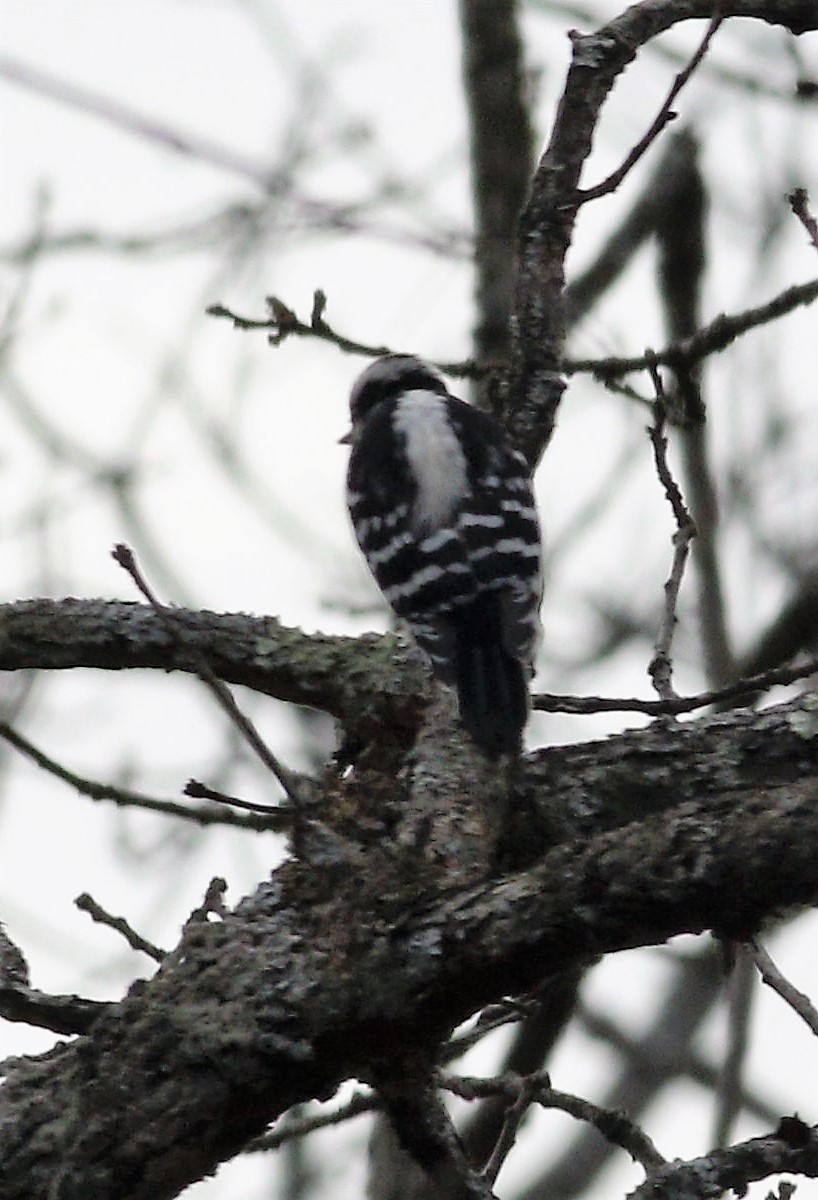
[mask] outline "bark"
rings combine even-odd
[[[448,871],[417,864],[417,848],[382,847],[332,864],[288,861],[252,895],[219,920],[194,920],[152,980],[135,984],[126,998],[103,1013],[85,1035],[37,1060],[9,1062],[0,1099],[0,1194],[6,1200],[36,1200],[57,1194],[64,1200],[163,1200],[213,1169],[293,1104],[329,1095],[350,1076],[375,1083],[401,1076],[401,1063],[432,1055],[451,1028],[486,1003],[540,986],[547,977],[583,966],[601,954],[664,941],[675,934],[713,929],[733,938],[745,937],[774,915],[816,902],[818,887],[818,721],[808,699],[761,713],[743,712],[683,725],[660,725],[588,746],[543,752],[526,763],[517,806],[540,830],[540,847],[558,839],[524,869],[452,888]],[[562,832],[543,833],[554,805],[564,813]]]
[[[582,169],[590,153],[601,110],[617,78],[636,57],[641,47],[669,28],[686,20],[711,18],[715,9],[714,0],[646,0],[635,4],[595,32],[587,35],[571,32],[572,60],[548,144],[535,172],[529,200],[521,219],[518,284],[515,305],[513,362],[506,395],[504,415],[513,436],[531,464],[536,464],[552,436],[564,384],[561,374],[564,336],[565,262],[583,200],[579,188]],[[722,17],[741,16],[784,27],[796,35],[818,28],[818,9],[813,0],[726,0],[717,7]]]
[[[197,674],[192,653],[204,655],[215,674],[227,683],[238,684],[291,703],[318,708],[346,722],[363,735],[389,726],[393,731],[416,730],[428,691],[420,656],[393,636],[367,635],[357,638],[309,634],[283,625],[276,618],[180,609],[170,609],[177,637],[149,606],[131,602],[69,599],[33,599],[0,606],[0,670],[95,668],[103,670],[156,669]]]

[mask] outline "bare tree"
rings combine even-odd
[[[730,315],[703,316],[707,183],[693,129],[665,132],[735,17],[751,18],[768,40],[783,33],[798,74],[792,100],[806,105],[816,90],[802,70],[798,39],[818,29],[815,0],[642,0],[591,34],[571,33],[571,60],[545,150],[531,171],[532,86],[513,0],[460,0],[476,232],[476,346],[469,360],[442,365],[472,381],[536,470],[571,388],[597,380],[650,426],[642,461],[667,512],[673,545],[655,596],[597,600],[598,636],[564,668],[579,675],[627,645],[646,655],[657,698],[536,694],[535,710],[553,714],[637,713],[654,721],[637,731],[530,752],[513,772],[497,771],[463,735],[418,658],[398,635],[311,635],[278,620],[166,606],[151,584],[182,600],[185,588],[138,520],[139,456],[105,462],[44,418],[11,368],[3,388],[50,455],[106,490],[139,552],[117,545],[115,558],[145,602],[32,598],[0,607],[0,669],[7,672],[144,669],[197,676],[215,697],[239,745],[277,785],[279,804],[257,804],[196,780],[185,789],[193,804],[83,777],[42,750],[17,727],[29,696],[21,687],[0,734],[16,750],[89,797],[187,822],[286,832],[289,855],[252,894],[228,908],[223,879],[214,879],[172,950],[162,949],[86,895],[80,905],[159,965],[116,1003],[46,993],[32,986],[24,955],[5,933],[0,939],[0,1014],[68,1037],[43,1055],[7,1060],[0,1097],[0,1199],[173,1197],[235,1155],[299,1144],[314,1130],[377,1111],[370,1189],[373,1196],[489,1197],[529,1111],[567,1112],[584,1132],[563,1156],[541,1164],[529,1197],[583,1195],[609,1155],[628,1154],[643,1172],[634,1197],[710,1197],[785,1173],[818,1176],[818,1128],[774,1108],[742,1079],[755,970],[816,1033],[816,1010],[779,972],[758,939],[764,926],[818,901],[818,743],[814,696],[802,686],[818,671],[815,581],[808,557],[771,543],[760,523],[746,525],[789,583],[789,593],[746,648],[732,645],[724,522],[748,511],[751,470],[716,478],[705,364],[752,330],[766,329],[818,296],[816,280],[754,298]],[[265,200],[212,217],[235,238],[235,259],[245,262],[281,197],[296,188],[301,140],[274,172],[173,131],[11,63],[0,63],[4,76],[252,180]],[[585,972],[606,955],[711,930],[723,949],[680,958],[652,1028],[636,1040],[577,996]],[[582,177],[612,86],[660,35],[695,17],[700,41],[675,64],[666,94],[617,168],[591,186]],[[583,324],[647,243],[657,251],[656,308],[664,318],[665,344],[630,355],[579,356]],[[716,1150],[689,1161],[659,1151],[641,1125],[646,1108],[669,1079],[694,1078],[717,1093]],[[227,685],[331,717],[342,731],[335,754],[315,735],[312,767],[295,770],[267,745]],[[571,1019],[619,1053],[623,1067],[601,1104],[556,1089],[547,1074],[548,1056]],[[310,314],[275,296],[261,317],[246,317],[221,301],[209,310],[244,330],[264,329],[275,346],[305,338],[364,355],[417,347],[376,345],[338,331],[318,290]],[[644,157],[643,187],[590,263],[567,283],[566,259],[579,215],[629,184]],[[688,555],[696,571],[696,636],[680,653],[700,660],[706,691],[679,695],[674,640]],[[729,1052],[720,1079],[691,1045],[727,974],[734,994]],[[237,470],[233,431],[190,404],[187,416],[222,468],[275,524],[250,474]],[[375,209],[329,204],[298,196],[303,221],[372,235]],[[513,1031],[502,1067],[481,1079],[454,1072],[455,1060],[498,1028]],[[11,332],[41,255],[66,251],[37,220],[28,243],[9,256],[25,267],[7,326]],[[593,535],[599,509],[610,504],[623,465],[595,483],[573,525],[577,541]],[[808,196],[798,180],[778,217],[805,233],[804,259],[811,261],[818,238]],[[466,239],[432,226],[418,240],[434,253],[459,254]],[[748,1111],[768,1126],[765,1136],[732,1141],[735,1118]],[[207,235],[200,223],[156,234],[153,247]],[[717,65],[735,96],[767,81]],[[480,1106],[457,1130],[444,1097]],[[340,1086],[353,1078],[363,1086],[350,1100],[322,1109]],[[570,528],[551,554],[551,572],[570,553]],[[760,705],[774,686],[794,687],[782,704]]]

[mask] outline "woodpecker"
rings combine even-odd
[[[439,679],[456,690],[461,719],[470,736],[490,757],[519,753],[529,706],[528,683],[540,634],[539,611],[542,589],[540,532],[528,466],[523,456],[512,448],[496,420],[450,394],[439,372],[421,360],[408,355],[390,355],[374,361],[355,382],[350,396],[351,430],[342,441],[352,445],[347,478],[347,502],[356,538],[377,584],[394,612],[404,621]]]

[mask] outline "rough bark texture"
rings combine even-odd
[[[180,609],[169,610],[179,636],[174,636],[163,621],[149,606],[131,602],[69,599],[34,599],[0,606],[0,670],[94,668],[111,671],[140,668],[197,673],[193,654],[203,654],[216,675],[228,683],[241,685],[288,702],[321,709],[364,732],[375,728],[416,729],[428,690],[424,686],[426,672],[418,653],[397,637],[370,635],[351,639],[310,634],[282,625],[276,618]],[[401,668],[396,671],[396,653],[401,657]]]
[[[617,78],[649,40],[682,21],[711,18],[715,8],[713,0],[648,0],[633,5],[593,34],[571,33],[572,61],[547,147],[535,172],[530,198],[521,219],[521,238],[514,328],[515,336],[514,361],[506,398],[506,417],[513,436],[532,464],[536,464],[552,434],[564,386],[561,374],[565,317],[564,307],[565,261],[582,201],[579,189],[582,168],[590,154],[600,112]],[[818,28],[818,6],[811,0],[727,0],[717,7],[721,15],[754,18],[799,34]]]
[[[86,1035],[40,1059],[8,1064],[0,1102],[0,1194],[7,1200],[45,1200],[58,1178],[61,1200],[162,1200],[209,1171],[294,1103],[331,1094],[346,1077],[376,1081],[402,1060],[429,1054],[453,1026],[485,1003],[530,989],[601,954],[712,928],[735,938],[754,932],[765,919],[818,899],[818,719],[806,700],[760,714],[745,712],[680,726],[658,726],[590,746],[543,752],[526,764],[519,800],[523,810],[542,817],[537,858],[526,869],[453,888],[444,863],[436,872],[411,853],[381,845],[328,862],[289,861],[223,919],[190,922],[179,945],[154,976],[97,1019]],[[547,815],[554,805],[567,815],[559,834]],[[344,802],[340,790],[327,804]]]

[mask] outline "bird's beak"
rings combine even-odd
[[[340,438],[338,444],[345,445],[350,445],[352,442],[352,430],[350,429],[345,435]]]

